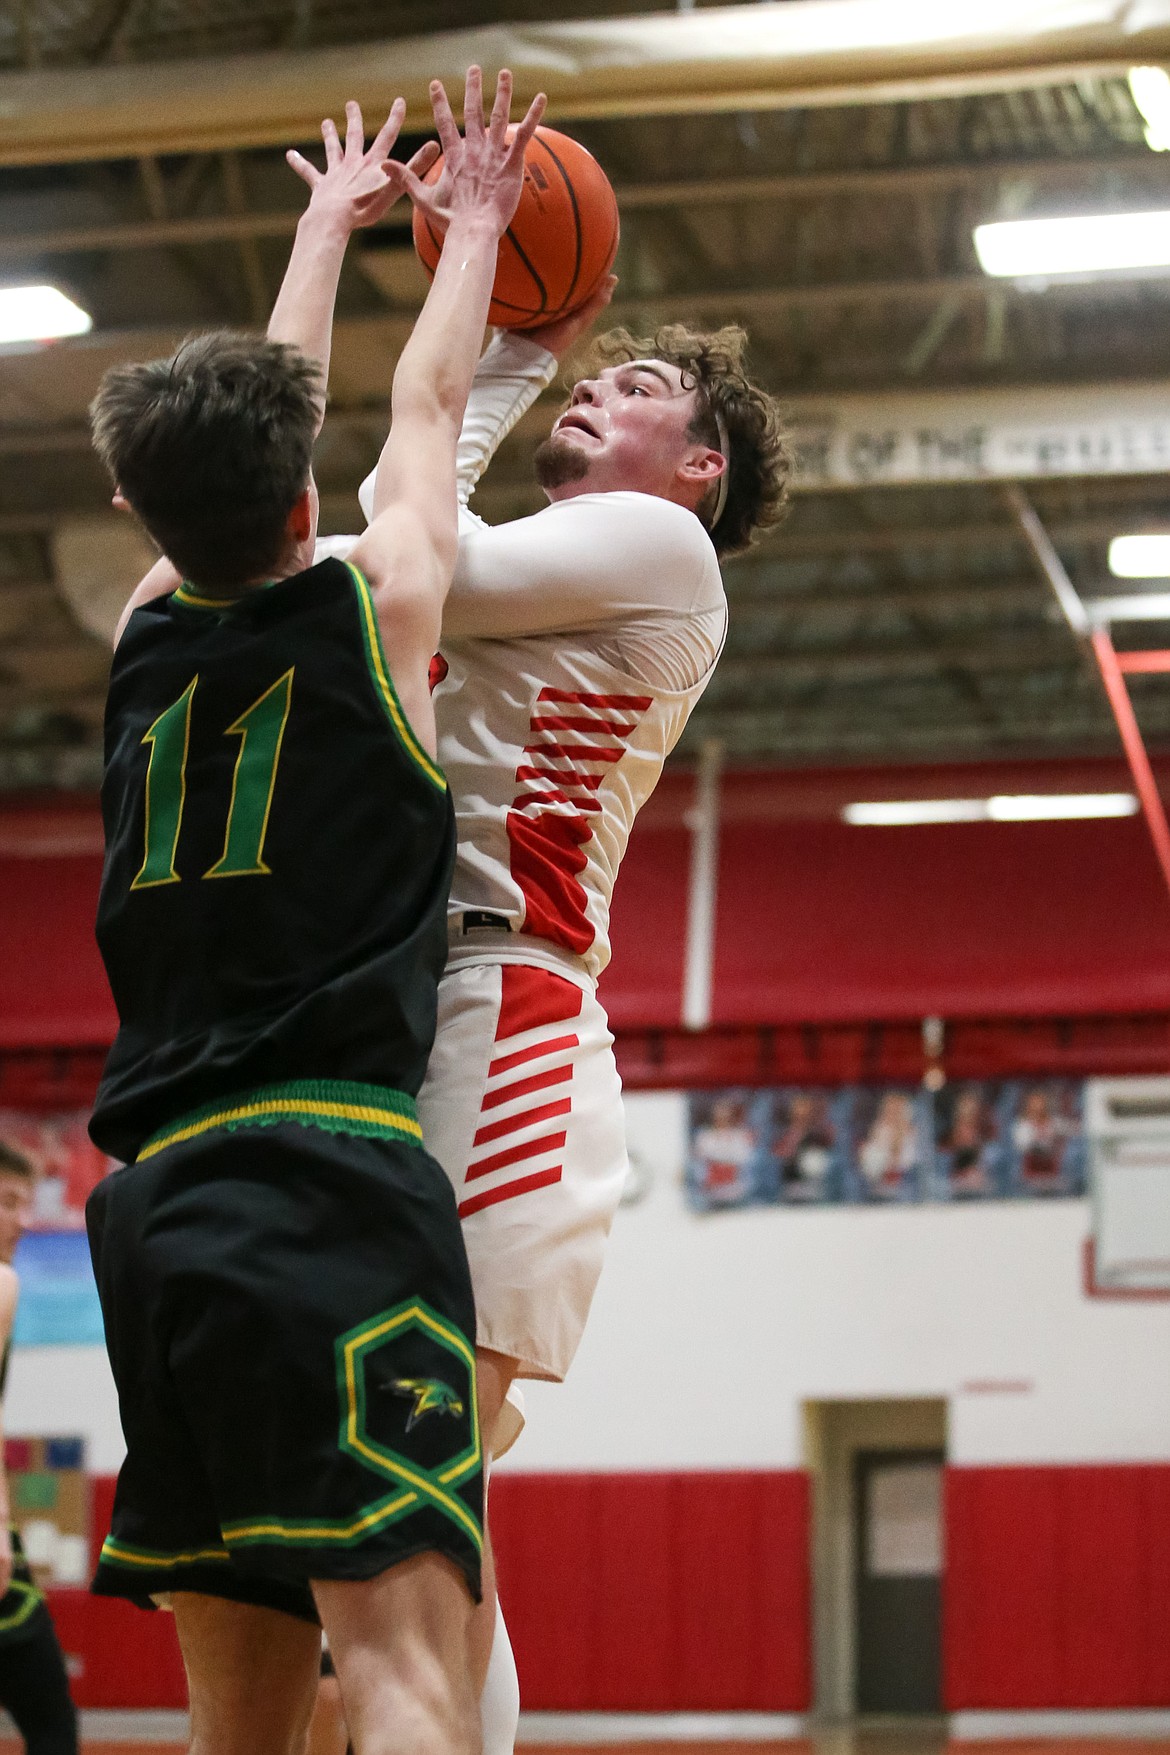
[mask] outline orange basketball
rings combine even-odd
[[[501,243],[488,320],[494,326],[521,329],[547,324],[572,312],[586,302],[613,264],[620,232],[616,197],[604,172],[590,153],[573,138],[539,126],[526,151],[524,182],[518,208]],[[416,209],[413,221],[414,245],[428,273],[433,275],[441,249],[441,236],[427,216]],[[443,165],[440,157],[427,176],[428,183],[437,180]]]

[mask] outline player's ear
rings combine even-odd
[[[295,503],[289,515],[288,526],[291,535],[299,543],[308,542],[313,532],[314,498],[311,485],[306,487]]]
[[[677,472],[680,481],[689,486],[698,487],[703,494],[712,487],[728,468],[726,460],[717,448],[698,446],[687,452]]]

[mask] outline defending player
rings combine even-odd
[[[632,826],[711,675],[725,636],[727,611],[718,562],[781,516],[792,462],[776,404],[744,374],[742,330],[700,334],[675,325],[642,342],[619,330],[598,342],[598,370],[574,386],[569,404],[536,454],[537,477],[551,504],[536,515],[491,529],[465,506],[496,445],[554,375],[557,357],[608,299],[608,287],[593,309],[541,336],[498,335],[480,363],[460,445],[460,555],[443,616],[442,677],[433,695],[441,756],[453,791],[459,838],[437,1038],[419,1104],[429,1145],[454,1182],[477,1297],[481,1421],[488,1450],[498,1455],[519,1429],[507,1392],[516,1378],[563,1379],[579,1342],[627,1167],[619,1081],[596,982],[608,959],[609,901]],[[495,1637],[482,1711],[487,1755],[512,1749],[519,1694],[501,1620],[493,1630],[490,1598],[477,1613],[478,1676]]]
[[[476,1426],[473,1303],[450,1185],[423,1149],[414,1103],[431,1043],[455,831],[426,682],[456,548],[455,443],[483,331],[498,242],[520,196],[523,150],[544,106],[538,100],[507,146],[510,77],[502,75],[488,128],[472,68],[461,142],[440,85],[431,94],[453,175],[439,200],[386,158],[402,118],[400,105],[367,153],[352,104],[344,151],[328,124],[324,175],[292,156],[313,190],[266,343],[229,334],[199,337],[168,361],[112,370],[93,405],[95,442],[122,494],[167,555],[133,594],[115,658],[107,713],[106,858],[97,930],[121,1018],[92,1119],[96,1142],[125,1163],[91,1197],[90,1234],[128,1450],[95,1589],[144,1603],[164,1595],[173,1602],[190,1688],[194,1748],[204,1755],[286,1755],[301,1749],[316,1684],[320,1619],[328,1630],[356,1751],[473,1751],[478,1741],[465,1641],[480,1574],[481,1455]],[[348,564],[312,561],[317,507],[309,456],[320,419],[334,297],[349,232],[379,217],[405,184],[449,229],[434,285],[394,377],[392,428],[377,473],[373,520]]]

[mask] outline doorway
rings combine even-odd
[[[942,1452],[904,1449],[856,1452],[854,1470],[854,1520],[856,1535],[856,1710],[862,1714],[939,1714],[941,1705]]]
[[[921,1715],[924,1720],[941,1712],[940,1645],[942,1533],[941,1482],[947,1447],[947,1404],[942,1398],[825,1400],[804,1404],[805,1460],[812,1482],[812,1540],[814,1712],[821,1721],[847,1720],[860,1713]],[[896,1647],[892,1664],[887,1648]]]

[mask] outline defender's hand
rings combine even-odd
[[[481,69],[473,65],[467,72],[464,107],[464,134],[461,138],[442,82],[434,80],[429,91],[444,159],[442,176],[433,187],[423,184],[413,163],[404,169],[406,185],[413,201],[443,231],[457,215],[487,217],[502,236],[515,213],[523,186],[524,152],[546,108],[545,94],[537,94],[509,143],[507,133],[513,83],[511,73],[505,69],[499,75],[490,123],[484,124]]]
[[[394,101],[389,117],[367,150],[364,146],[364,129],[360,106],[352,101],[346,104],[347,128],[343,147],[332,119],[323,120],[322,129],[327,164],[324,173],[293,149],[286,154],[287,163],[310,188],[309,211],[333,217],[347,232],[379,223],[407,188],[409,175],[417,181],[433,163],[440,149],[435,142],[427,142],[405,165],[388,157],[399,135],[406,112],[404,99]]]

